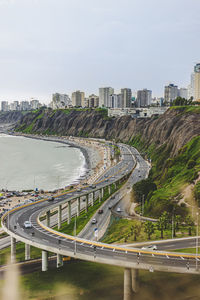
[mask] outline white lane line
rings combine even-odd
[[[93,247],[93,245],[90,245],[90,247]]]
[[[152,252],[152,257],[154,257],[154,254]]]
[[[79,244],[82,245],[84,245],[84,243]]]
[[[185,260],[183,259],[185,258],[181,257],[182,260]]]
[[[129,252],[125,251],[126,254]]]
[[[200,261],[199,258],[196,258],[197,261]]]
[[[169,260],[169,256],[167,255],[166,256]]]
[[[104,248],[105,247],[100,248],[103,250]]]
[[[114,253],[115,249],[115,247],[113,250]]]

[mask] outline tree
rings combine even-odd
[[[144,227],[145,234],[146,232],[148,236],[148,239],[150,239],[152,234],[154,233],[155,228],[153,223],[149,221],[146,221],[144,225],[145,229]]]
[[[192,233],[192,229],[194,225],[194,221],[192,220],[191,216],[187,216],[185,219],[185,223],[188,228],[188,233],[190,237]]]
[[[161,233],[161,237],[163,240],[163,233],[165,225],[165,221],[162,215],[158,220],[157,223],[157,228]]]
[[[137,239],[137,236],[140,234],[142,226],[140,222],[138,222],[133,225],[135,226],[132,226],[131,231],[132,233],[133,231],[134,237],[134,241],[138,240]]]
[[[166,230],[169,224],[169,213],[166,211],[165,210],[162,214],[162,216],[164,224],[164,229]]]

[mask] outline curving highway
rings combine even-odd
[[[12,238],[12,251],[14,256],[14,244],[16,239],[25,243],[39,248],[43,250],[43,270],[47,270],[47,252],[57,253],[59,262],[62,256],[69,256],[89,261],[93,261],[123,267],[126,269],[144,269],[152,271],[156,270],[169,272],[188,273],[200,274],[200,255],[175,253],[166,251],[151,251],[114,245],[110,245],[78,237],[74,237],[55,231],[40,221],[40,217],[51,210],[59,206],[67,203],[71,208],[71,202],[77,201],[80,197],[88,199],[89,195],[93,195],[98,194],[102,196],[104,189],[112,184],[119,184],[119,180],[129,177],[130,184],[138,175],[138,168],[142,165],[143,160],[136,150],[132,147],[119,144],[123,158],[117,165],[109,169],[99,180],[94,186],[89,186],[84,188],[80,191],[74,190],[67,194],[58,196],[52,203],[42,200],[35,203],[16,208],[3,216],[2,221],[2,225],[4,229]],[[28,220],[31,221],[34,227],[30,229],[24,229],[24,222]],[[80,204],[77,202],[77,206]],[[143,173],[144,165],[142,171]]]

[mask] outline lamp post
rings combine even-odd
[[[197,220],[196,235],[196,270],[198,267],[198,256],[197,258],[198,254],[198,218],[199,214],[197,211],[196,216],[197,216]]]
[[[76,246],[76,215],[75,213],[75,218],[74,231],[75,238],[75,242],[74,255],[76,255],[76,249],[77,251]]]

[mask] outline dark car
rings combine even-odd
[[[103,213],[103,209],[99,209],[98,212],[98,214],[102,214]]]
[[[54,201],[54,197],[53,196],[49,196],[51,197],[48,197],[48,201]]]

